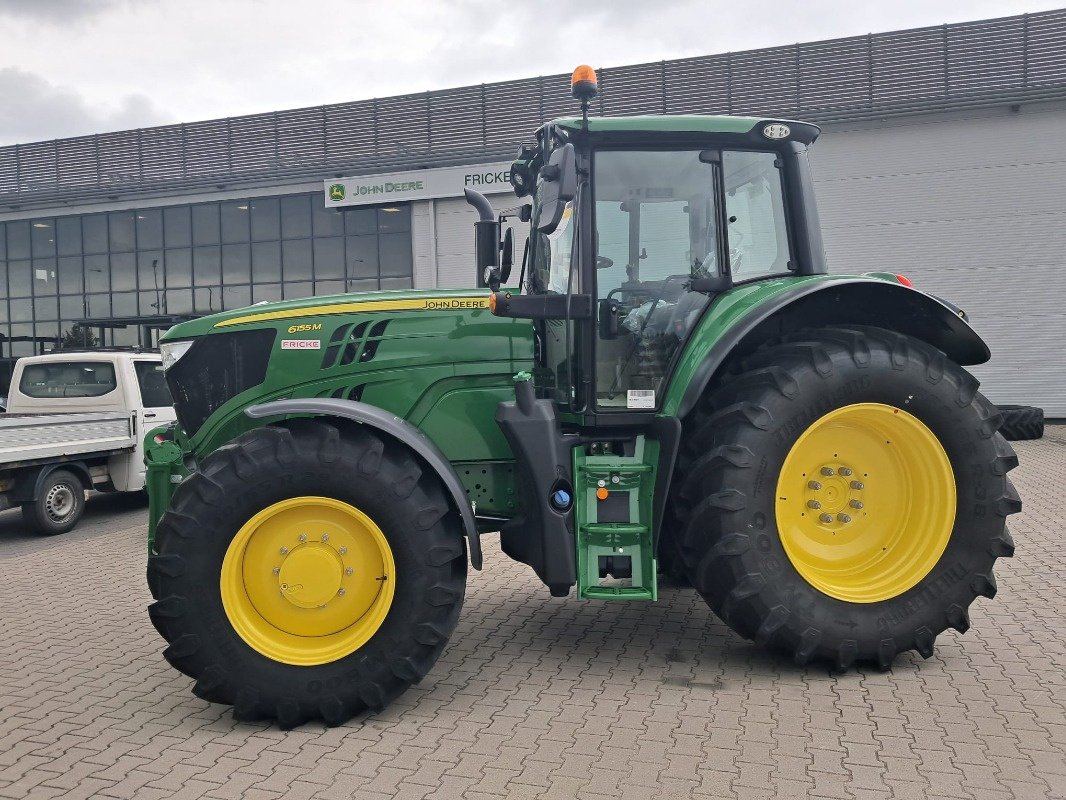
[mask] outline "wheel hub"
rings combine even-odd
[[[249,646],[274,660],[297,665],[325,664],[357,650],[376,633],[391,607],[395,584],[395,565],[390,546],[379,528],[365,513],[342,501],[319,497],[299,497],[277,503],[256,514],[237,532],[224,557],[220,580],[224,608],[233,627]]]
[[[301,608],[323,608],[338,595],[344,574],[344,565],[335,550],[318,542],[299,546],[285,556],[277,576],[280,594],[291,603]]]
[[[827,595],[849,602],[879,602],[902,594],[923,579],[940,559],[950,539],[956,511],[956,490],[950,462],[936,435],[915,416],[887,404],[865,403],[841,407],[816,420],[796,441],[784,460],[777,487],[776,516],[781,542],[793,566],[806,581]]]
[[[60,484],[51,488],[47,494],[45,504],[48,515],[53,521],[61,522],[71,513],[75,506],[75,497],[72,490],[64,484]]]

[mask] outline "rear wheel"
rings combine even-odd
[[[285,728],[316,718],[335,725],[366,709],[380,709],[424,676],[435,662],[456,624],[465,589],[466,560],[460,530],[436,476],[424,473],[416,457],[400,444],[360,428],[343,431],[322,422],[301,421],[288,428],[261,428],[214,452],[180,488],[158,528],[157,553],[150,556],[148,578],[156,602],[149,609],[154,624],[170,645],[163,654],[172,665],[197,680],[193,692],[207,700],[232,704],[239,719],[274,718]]]
[[[679,515],[678,552],[693,583],[720,617],[742,636],[789,652],[799,664],[822,658],[845,670],[858,659],[889,665],[898,652],[915,649],[928,658],[937,635],[949,626],[963,632],[969,625],[967,609],[977,595],[992,597],[997,589],[991,569],[996,558],[1014,553],[1004,519],[1021,504],[1005,473],[1018,463],[1009,445],[997,434],[998,412],[977,391],[977,381],[938,351],[912,338],[877,329],[825,330],[797,334],[795,340],[763,349],[744,363],[742,372],[714,389],[688,423],[688,437],[675,499]]]
[[[77,475],[66,470],[56,470],[49,474],[36,499],[21,506],[24,521],[40,533],[48,535],[55,535],[67,532],[75,526],[82,516],[85,506],[85,488]]]

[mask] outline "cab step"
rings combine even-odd
[[[652,525],[659,444],[641,435],[629,444],[633,455],[619,455],[605,452],[607,448],[595,444],[574,448],[574,474],[578,596],[585,599],[629,600],[657,600],[657,573]]]

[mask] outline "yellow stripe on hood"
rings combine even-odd
[[[316,307],[259,312],[216,322],[216,328],[255,322],[303,317],[352,313],[363,313],[387,311],[438,311],[458,309],[489,309],[489,300],[485,296],[446,296],[413,299],[372,300],[330,304]]]

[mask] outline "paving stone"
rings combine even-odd
[[[1066,470],[1066,426],[1052,426],[1043,441],[1015,443],[1022,464],[1012,475],[1026,506],[1010,523],[1018,554],[997,564],[998,597],[971,607],[972,629],[964,636],[945,632],[930,659],[904,654],[885,673],[862,666],[842,676],[763,653],[730,632],[692,591],[663,586],[657,604],[598,603],[551,599],[526,567],[503,558],[495,537],[485,536],[485,571],[472,573],[458,631],[431,674],[387,710],[329,729],[319,723],[284,732],[266,723],[237,723],[226,708],[195,699],[190,680],[171,669],[159,655],[164,646],[144,613],[150,598],[143,581],[145,508],[119,495],[92,496],[84,524],[62,537],[39,537],[24,530],[18,513],[0,512],[0,675],[0,799],[67,798],[261,800],[416,798],[481,800],[739,798],[797,797],[883,800],[1066,800],[1066,625],[1053,610],[1066,608],[1066,503],[1060,481]]]

